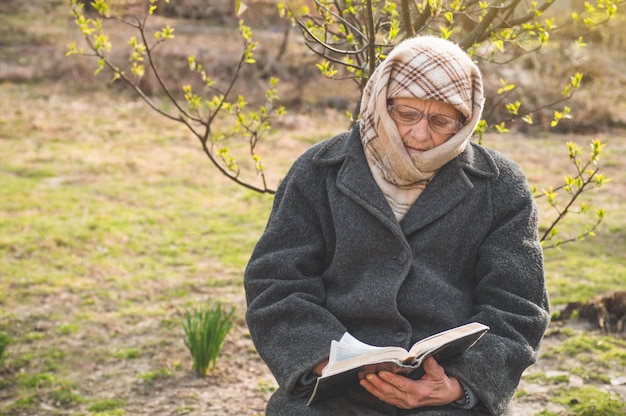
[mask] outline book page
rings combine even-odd
[[[333,343],[331,343],[330,361],[334,358],[339,361],[367,354],[375,354],[378,352],[383,350],[398,349],[408,355],[408,352],[402,348],[398,347],[382,347],[370,345],[363,342],[346,332],[339,341],[334,341],[335,347],[334,355],[332,351]]]
[[[458,339],[462,339],[477,334],[486,332],[489,328],[488,326],[475,322],[468,324],[438,333],[424,339],[418,342],[410,349],[409,354],[411,357],[415,357],[417,361],[421,361],[420,358],[431,353],[440,347]],[[481,337],[477,337],[474,342],[478,340]]]
[[[385,360],[402,361],[408,353],[404,348],[398,347],[380,347],[367,344],[357,339],[348,333],[345,333],[339,341],[332,341],[330,351],[329,362],[322,375],[323,376],[334,374],[353,368]]]

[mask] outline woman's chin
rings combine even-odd
[[[426,150],[427,149],[418,149],[414,148],[406,147],[407,152],[412,156],[415,155],[419,155],[423,154]]]

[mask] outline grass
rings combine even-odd
[[[592,211],[601,207],[608,211],[607,217],[593,236],[577,242],[566,244],[559,249],[545,249],[545,255],[547,280],[553,306],[558,307],[573,301],[583,301],[600,294],[619,289],[626,279],[626,265],[623,259],[626,251],[625,227],[626,221],[626,206],[620,197],[626,189],[626,174],[618,162],[626,152],[624,140],[619,132],[584,136],[549,136],[543,139],[532,139],[514,136],[511,140],[502,139],[498,136],[490,138],[486,144],[507,154],[519,163],[529,178],[530,183],[540,189],[561,185],[565,176],[573,174],[573,166],[567,160],[567,150],[566,141],[574,141],[584,148],[594,139],[600,139],[607,145],[600,160],[600,169],[612,180],[601,188],[592,190],[583,196],[585,202],[593,207]],[[589,215],[569,215],[564,223],[558,225],[563,238],[575,236],[589,224],[594,222],[593,212]],[[545,228],[554,219],[554,211],[546,205],[542,199],[538,197],[537,202],[540,212],[540,226]]]
[[[271,206],[271,198],[241,189],[217,174],[183,129],[158,118],[141,104],[106,86],[69,91],[66,84],[0,82],[0,343],[6,347],[0,369],[0,415],[40,415],[43,408],[65,414],[124,415],[143,408],[148,399],[171,391],[180,413],[197,411],[208,399],[203,392],[219,396],[236,386],[246,392],[270,393],[276,388],[268,373],[246,373],[242,382],[227,370],[259,361],[245,328],[242,271],[255,242],[262,231]],[[595,137],[608,143],[601,162],[612,182],[590,194],[592,205],[607,208],[609,215],[595,237],[555,250],[546,250],[546,275],[553,308],[621,288],[626,280],[625,251],[626,205],[623,201],[626,178],[621,162],[626,156],[626,140],[620,132],[589,136],[489,137],[486,144],[503,151],[518,161],[533,183],[543,187],[556,183],[569,172],[565,140],[575,140],[583,146]],[[575,328],[553,326],[536,370],[532,368],[525,380],[540,386],[542,391],[563,414],[622,414],[625,398],[608,392],[611,379],[626,372],[626,346],[621,339]],[[186,309],[209,300],[237,306],[232,333],[219,360],[223,365],[207,385],[195,385],[186,378],[193,366],[183,343],[182,325]],[[344,123],[326,115],[272,131],[262,152],[270,170],[270,180],[276,183],[296,156],[306,147],[346,127]],[[49,46],[53,44],[44,27],[33,28],[32,21],[0,13],[1,33],[20,42],[26,38]],[[584,218],[574,217],[562,232],[576,231],[587,222]],[[538,401],[532,391],[520,390],[517,399],[529,404]],[[584,388],[571,388],[568,383],[576,377],[584,379]],[[551,214],[539,202],[544,225]],[[63,37],[65,32],[56,25],[51,34]],[[239,414],[255,414],[258,410],[245,408]],[[15,50],[0,51],[2,60]],[[192,385],[180,395],[180,385]],[[555,376],[546,367],[559,371]]]
[[[223,309],[221,304],[219,303],[210,307],[206,306],[186,312],[183,326],[185,333],[184,342],[192,357],[193,363],[193,368],[200,377],[206,377],[207,372],[215,370],[217,363],[217,359],[220,354],[225,339],[232,326],[232,317],[234,313],[234,307],[227,311]]]
[[[584,372],[576,371],[577,374],[585,378],[594,378],[598,379],[603,374],[609,371],[626,368],[626,341],[607,336],[588,334],[572,334],[559,345],[551,348],[543,354],[547,356],[562,357],[572,357]]]
[[[13,127],[0,133],[0,141],[5,151],[0,162],[0,263],[0,297],[3,308],[0,326],[12,339],[4,367],[5,387],[20,374],[24,374],[8,393],[14,398],[7,411],[34,415],[42,403],[57,403],[65,409],[86,409],[93,413],[123,414],[123,402],[112,408],[94,391],[81,392],[80,376],[71,369],[89,362],[113,362],[112,373],[102,373],[102,380],[115,380],[115,366],[132,362],[141,369],[132,377],[147,388],[191,369],[185,352],[174,357],[182,365],[162,360],[146,367],[146,360],[180,345],[183,310],[211,298],[242,305],[241,273],[255,241],[263,229],[272,199],[238,188],[213,172],[196,144],[134,102],[117,102],[109,96],[74,97],[63,94],[53,86],[41,85],[36,94],[28,85],[2,84],[0,124]],[[608,218],[595,237],[546,253],[547,276],[553,307],[622,287],[626,272],[621,255],[626,249],[623,239],[624,209],[609,187],[593,194],[593,203],[613,205]],[[543,359],[565,356],[574,358],[560,369],[606,387],[611,367],[625,368],[625,344],[599,334],[573,334],[553,349],[546,351]],[[284,171],[300,150],[298,146],[285,158],[279,130],[269,140],[268,153],[277,156],[276,172]],[[534,172],[532,158],[524,158],[525,147],[538,142],[518,137],[514,146],[493,142],[518,160],[525,171]],[[618,136],[605,138],[615,145],[607,150],[607,160],[624,157]],[[553,376],[532,381],[557,389],[564,381]],[[550,137],[541,144],[556,155],[563,142]],[[548,181],[567,167],[557,165],[536,179]],[[617,165],[607,167],[616,184],[624,178]],[[88,338],[87,350],[69,347],[75,340]],[[253,389],[271,393],[273,387],[262,379]],[[244,308],[238,308],[238,326]],[[82,107],[82,113],[67,110]],[[620,400],[611,395],[610,404]],[[220,360],[230,360],[227,352]],[[154,320],[153,326],[140,326]],[[580,368],[594,369],[587,374]]]
[[[150,318],[174,324],[161,326],[164,334],[181,329],[181,316],[172,315],[171,305],[178,311],[211,297],[220,297],[197,288],[224,288],[241,296],[241,272],[257,237],[265,222],[272,199],[244,192],[214,174],[195,143],[183,139],[185,133],[159,123],[150,113],[134,104],[111,107],[108,97],[65,97],[52,86],[35,89],[25,85],[2,84],[0,125],[11,126],[0,133],[3,155],[0,162],[0,298],[2,305],[0,328],[13,338],[7,357],[8,377],[15,377],[14,369],[23,368],[35,375],[40,367],[55,367],[60,374],[72,373],[71,368],[88,360],[125,360],[152,353],[157,346],[138,348],[133,343],[125,344],[114,332],[104,331],[102,327],[116,321],[123,325],[135,325]],[[63,350],[71,340],[89,337],[99,348],[67,356],[48,354],[52,350]],[[35,387],[18,383],[11,395],[21,398],[10,407],[36,408],[39,402],[31,397]],[[70,109],[77,107],[87,109],[94,117]],[[29,355],[18,353],[29,346],[35,347]]]
[[[615,415],[623,415],[626,411],[626,404],[615,395],[591,386],[581,387],[583,388],[571,389],[563,389],[554,401],[564,404],[570,409],[570,413],[577,416]]]
[[[119,399],[106,399],[104,400],[100,400],[95,402],[89,406],[89,411],[100,413],[110,411],[114,411],[124,406],[124,401]]]

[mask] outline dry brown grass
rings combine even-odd
[[[560,93],[574,71],[584,73],[583,86],[567,104],[572,108],[573,119],[561,123],[555,131],[564,132],[588,133],[626,126],[626,103],[621,93],[626,85],[626,62],[621,57],[626,41],[623,18],[618,16],[614,21],[587,34],[588,47],[578,49],[565,30],[555,36],[552,44],[536,54],[528,55],[507,66],[483,64],[488,103],[501,99],[494,94],[503,79],[518,86],[510,100],[521,99],[525,108],[537,107],[560,98]],[[72,41],[82,42],[64,3],[59,0],[51,2],[38,1],[26,3],[16,2],[3,6],[7,13],[0,18],[4,23],[0,30],[5,46],[0,52],[0,80],[15,82],[52,82],[64,84],[66,89],[85,90],[99,89],[108,85],[110,74],[105,71],[97,77],[93,76],[95,61],[86,57],[65,57],[66,45]],[[293,111],[299,112],[328,107],[351,111],[358,96],[355,84],[349,81],[334,81],[323,78],[315,66],[317,60],[306,48],[297,29],[287,30],[287,23],[277,18],[269,19],[274,11],[275,1],[253,1],[247,15],[253,25],[255,39],[258,43],[256,54],[257,65],[246,67],[240,82],[236,85],[235,94],[242,92],[251,103],[262,101],[269,76],[278,77],[281,102]],[[200,90],[201,82],[190,74],[187,63],[187,56],[194,53],[219,88],[228,82],[242,48],[234,18],[217,20],[177,19],[157,15],[150,22],[149,34],[166,24],[175,27],[176,39],[161,46],[155,57],[170,91],[180,95],[182,84],[190,84]],[[122,68],[128,63],[127,41],[131,35],[136,35],[129,27],[111,20],[105,24],[113,44],[112,57]],[[550,110],[535,116],[536,127],[514,122],[509,127],[533,134],[545,129],[553,116]],[[149,73],[140,82],[148,94],[160,94],[155,77]],[[287,35],[287,47],[284,53],[279,48]]]

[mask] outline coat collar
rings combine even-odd
[[[408,235],[434,221],[459,204],[471,193],[477,178],[492,179],[499,175],[499,170],[494,160],[487,150],[479,145],[470,142],[463,153],[441,168],[408,212],[400,224],[404,235]],[[368,165],[362,148],[358,126],[350,131],[339,135],[325,142],[314,157],[314,162],[321,165],[341,165],[337,177],[337,188],[371,213],[382,222],[399,231],[399,226],[389,205],[375,182]]]
[[[340,165],[336,181],[338,189],[374,216],[380,221],[396,231],[401,232],[400,228],[390,207],[372,175],[364,153],[357,124],[357,126],[350,131],[339,135],[326,142],[314,158],[314,162],[323,165]]]

